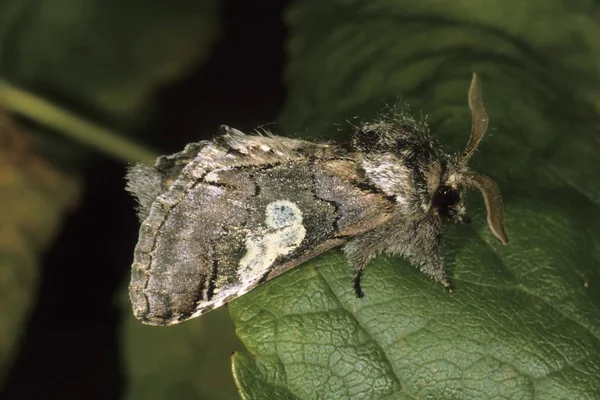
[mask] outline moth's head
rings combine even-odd
[[[457,223],[464,223],[469,221],[463,199],[467,189],[478,189],[482,194],[486,208],[488,225],[493,234],[504,244],[508,244],[508,238],[505,232],[504,223],[503,200],[497,184],[489,177],[474,173],[468,169],[467,164],[487,129],[488,123],[488,115],[484,107],[481,94],[481,83],[477,75],[474,73],[469,92],[469,104],[472,114],[472,129],[470,139],[463,154],[441,160],[438,176],[439,180],[437,187],[431,188],[433,192],[432,199],[432,207],[442,218],[450,219]]]
[[[430,185],[431,199],[431,207],[443,220],[451,220],[456,223],[469,223],[471,219],[467,216],[464,201],[466,189],[462,183],[460,170],[456,167],[460,168],[460,164],[456,163],[454,159],[449,159],[441,162],[441,166],[435,175],[438,179],[434,185]]]
[[[369,181],[379,190],[395,200],[398,208],[406,215],[412,215],[418,218],[424,214],[436,213],[443,219],[449,219],[459,223],[468,222],[463,199],[467,189],[476,188],[482,193],[487,210],[487,218],[490,229],[501,242],[506,244],[508,240],[503,224],[503,202],[498,186],[488,177],[474,173],[468,169],[467,164],[487,129],[488,117],[481,98],[481,82],[475,73],[469,91],[469,105],[472,112],[472,128],[471,137],[463,154],[452,157],[447,156],[440,151],[425,122],[418,122],[408,113],[401,109],[392,109],[390,114],[384,114],[375,122],[364,124],[355,133],[352,144],[354,149],[358,151],[362,160],[362,166]]]

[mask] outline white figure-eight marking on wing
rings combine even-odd
[[[303,219],[302,212],[296,204],[287,200],[279,200],[268,204],[265,210],[265,222],[266,228],[257,234],[252,234],[246,241],[246,253],[240,261],[240,271],[243,276],[255,277],[264,273],[266,268],[272,265],[278,256],[284,256],[289,254],[301,244],[306,234],[306,230],[303,224]]]

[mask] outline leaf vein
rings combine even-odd
[[[371,339],[375,344],[380,351],[391,370],[393,372],[394,378],[401,388],[404,393],[414,399],[418,398],[405,390],[407,386],[401,379],[399,374],[396,370],[388,355],[385,351],[383,347],[373,336],[365,327],[352,311],[350,310],[342,303],[329,282],[325,277],[320,270],[316,270],[318,275],[326,285],[335,300],[338,304],[342,310],[346,311],[355,321],[358,325]]]

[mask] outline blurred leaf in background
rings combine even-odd
[[[33,146],[28,131],[19,128],[5,112],[0,109],[0,290],[0,385],[4,379],[20,335],[22,327],[35,297],[38,282],[37,257],[50,243],[58,230],[65,214],[77,205],[80,183],[75,176],[61,171],[40,157]]]
[[[133,124],[144,118],[143,112],[151,110],[158,89],[181,78],[209,58],[220,28],[219,2],[215,0],[197,2],[177,0],[168,4],[135,0],[48,0],[2,2],[0,6],[0,75],[12,83],[54,94],[61,99],[69,99],[99,115]]]
[[[472,168],[497,180],[505,198],[506,226],[512,243],[505,247],[498,245],[487,229],[481,198],[477,193],[470,196],[471,227],[445,227],[444,253],[456,292],[452,295],[402,260],[380,257],[366,270],[363,282],[364,300],[354,297],[349,267],[341,255],[331,252],[233,302],[230,309],[239,335],[248,351],[233,356],[234,376],[244,398],[337,398],[436,399],[497,398],[592,399],[600,397],[600,225],[600,180],[596,177],[600,159],[600,128],[597,104],[600,94],[600,5],[594,2],[455,1],[451,2],[396,0],[311,2],[297,0],[285,13],[290,29],[288,70],[289,96],[279,119],[286,132],[302,132],[309,137],[333,137],[345,135],[337,124],[358,115],[362,120],[374,116],[383,103],[401,94],[416,114],[426,114],[433,130],[449,151],[461,152],[468,138],[471,122],[466,96],[472,70],[482,75],[484,101],[489,112],[491,129],[471,163]]]
[[[1,201],[0,274],[0,383],[5,380],[20,341],[25,338],[24,326],[37,293],[41,256],[59,232],[66,212],[75,213],[79,190],[87,190],[80,177],[85,174],[84,166],[100,163],[91,152],[107,150],[102,140],[116,143],[118,154],[105,154],[126,161],[151,160],[150,151],[138,157],[135,149],[100,126],[109,126],[119,130],[138,133],[154,122],[159,90],[184,78],[208,59],[220,34],[222,10],[218,1],[191,2],[183,0],[167,3],[133,1],[53,0],[49,1],[13,1],[0,4],[0,79],[8,83],[0,84],[0,104],[16,114],[27,117],[26,128],[17,127],[6,113],[0,113],[0,197]],[[191,398],[237,397],[228,367],[229,355],[238,345],[225,309],[206,320],[169,330],[152,330],[134,321],[128,303],[124,308],[125,375],[128,380],[126,397],[131,399],[161,396],[169,397],[178,391],[177,399],[185,393]],[[63,350],[64,358],[53,361],[54,367],[47,375],[64,379],[75,366],[65,365],[71,352],[87,352],[75,343]],[[108,279],[108,270],[100,274],[81,258],[80,286],[89,285],[89,280]],[[80,235],[96,241],[94,252],[106,252],[110,242],[94,235],[98,228],[90,224]],[[82,323],[75,309],[65,309],[70,329],[85,332]],[[61,389],[45,388],[46,395],[70,396],[76,393],[67,386]],[[117,205],[104,202],[108,209],[95,211],[100,217]],[[36,390],[34,385],[24,387],[20,384],[19,394]],[[117,268],[128,272],[130,257]],[[90,147],[56,134],[79,138]],[[188,392],[182,380],[197,386]],[[72,378],[70,384],[74,389],[83,386]],[[38,97],[22,92],[20,87],[36,93]],[[90,285],[88,295],[95,296],[94,287]],[[70,273],[67,266],[57,273]],[[113,181],[122,189],[123,180]],[[73,300],[84,304],[86,297]],[[31,371],[30,379],[35,379],[35,371]],[[106,380],[106,387],[115,384]]]
[[[225,308],[209,314],[204,318],[187,322],[183,324],[163,329],[144,325],[134,318],[128,318],[125,327],[124,353],[129,367],[127,375],[128,381],[128,388],[125,398],[132,399],[232,399],[238,398],[230,373],[229,363],[232,351],[242,349],[235,335],[230,318]],[[128,297],[123,307],[126,311],[131,307]]]

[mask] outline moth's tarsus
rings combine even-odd
[[[249,135],[224,125],[214,140],[188,144],[180,153],[158,158],[154,167],[137,165],[129,171],[127,189],[139,199],[140,236],[134,255],[130,293],[135,316],[150,325],[172,325],[203,314],[246,293],[262,283],[332,248],[341,247],[354,272],[353,289],[359,299],[365,295],[360,286],[364,268],[381,253],[403,257],[452,293],[454,289],[447,278],[441,250],[441,227],[443,219],[467,224],[464,190],[472,188],[481,191],[486,207],[489,228],[502,243],[507,243],[502,199],[498,186],[489,178],[471,171],[466,165],[487,130],[488,116],[483,104],[480,79],[474,73],[469,92],[469,106],[472,112],[471,136],[463,154],[448,155],[443,152],[425,122],[415,120],[404,105],[389,109],[377,119],[357,126],[350,148],[328,143],[312,142],[270,135]]]
[[[353,280],[353,287],[357,298],[362,298],[364,297],[364,293],[361,287],[361,281],[363,273],[363,272],[362,268],[361,270],[355,272]]]

